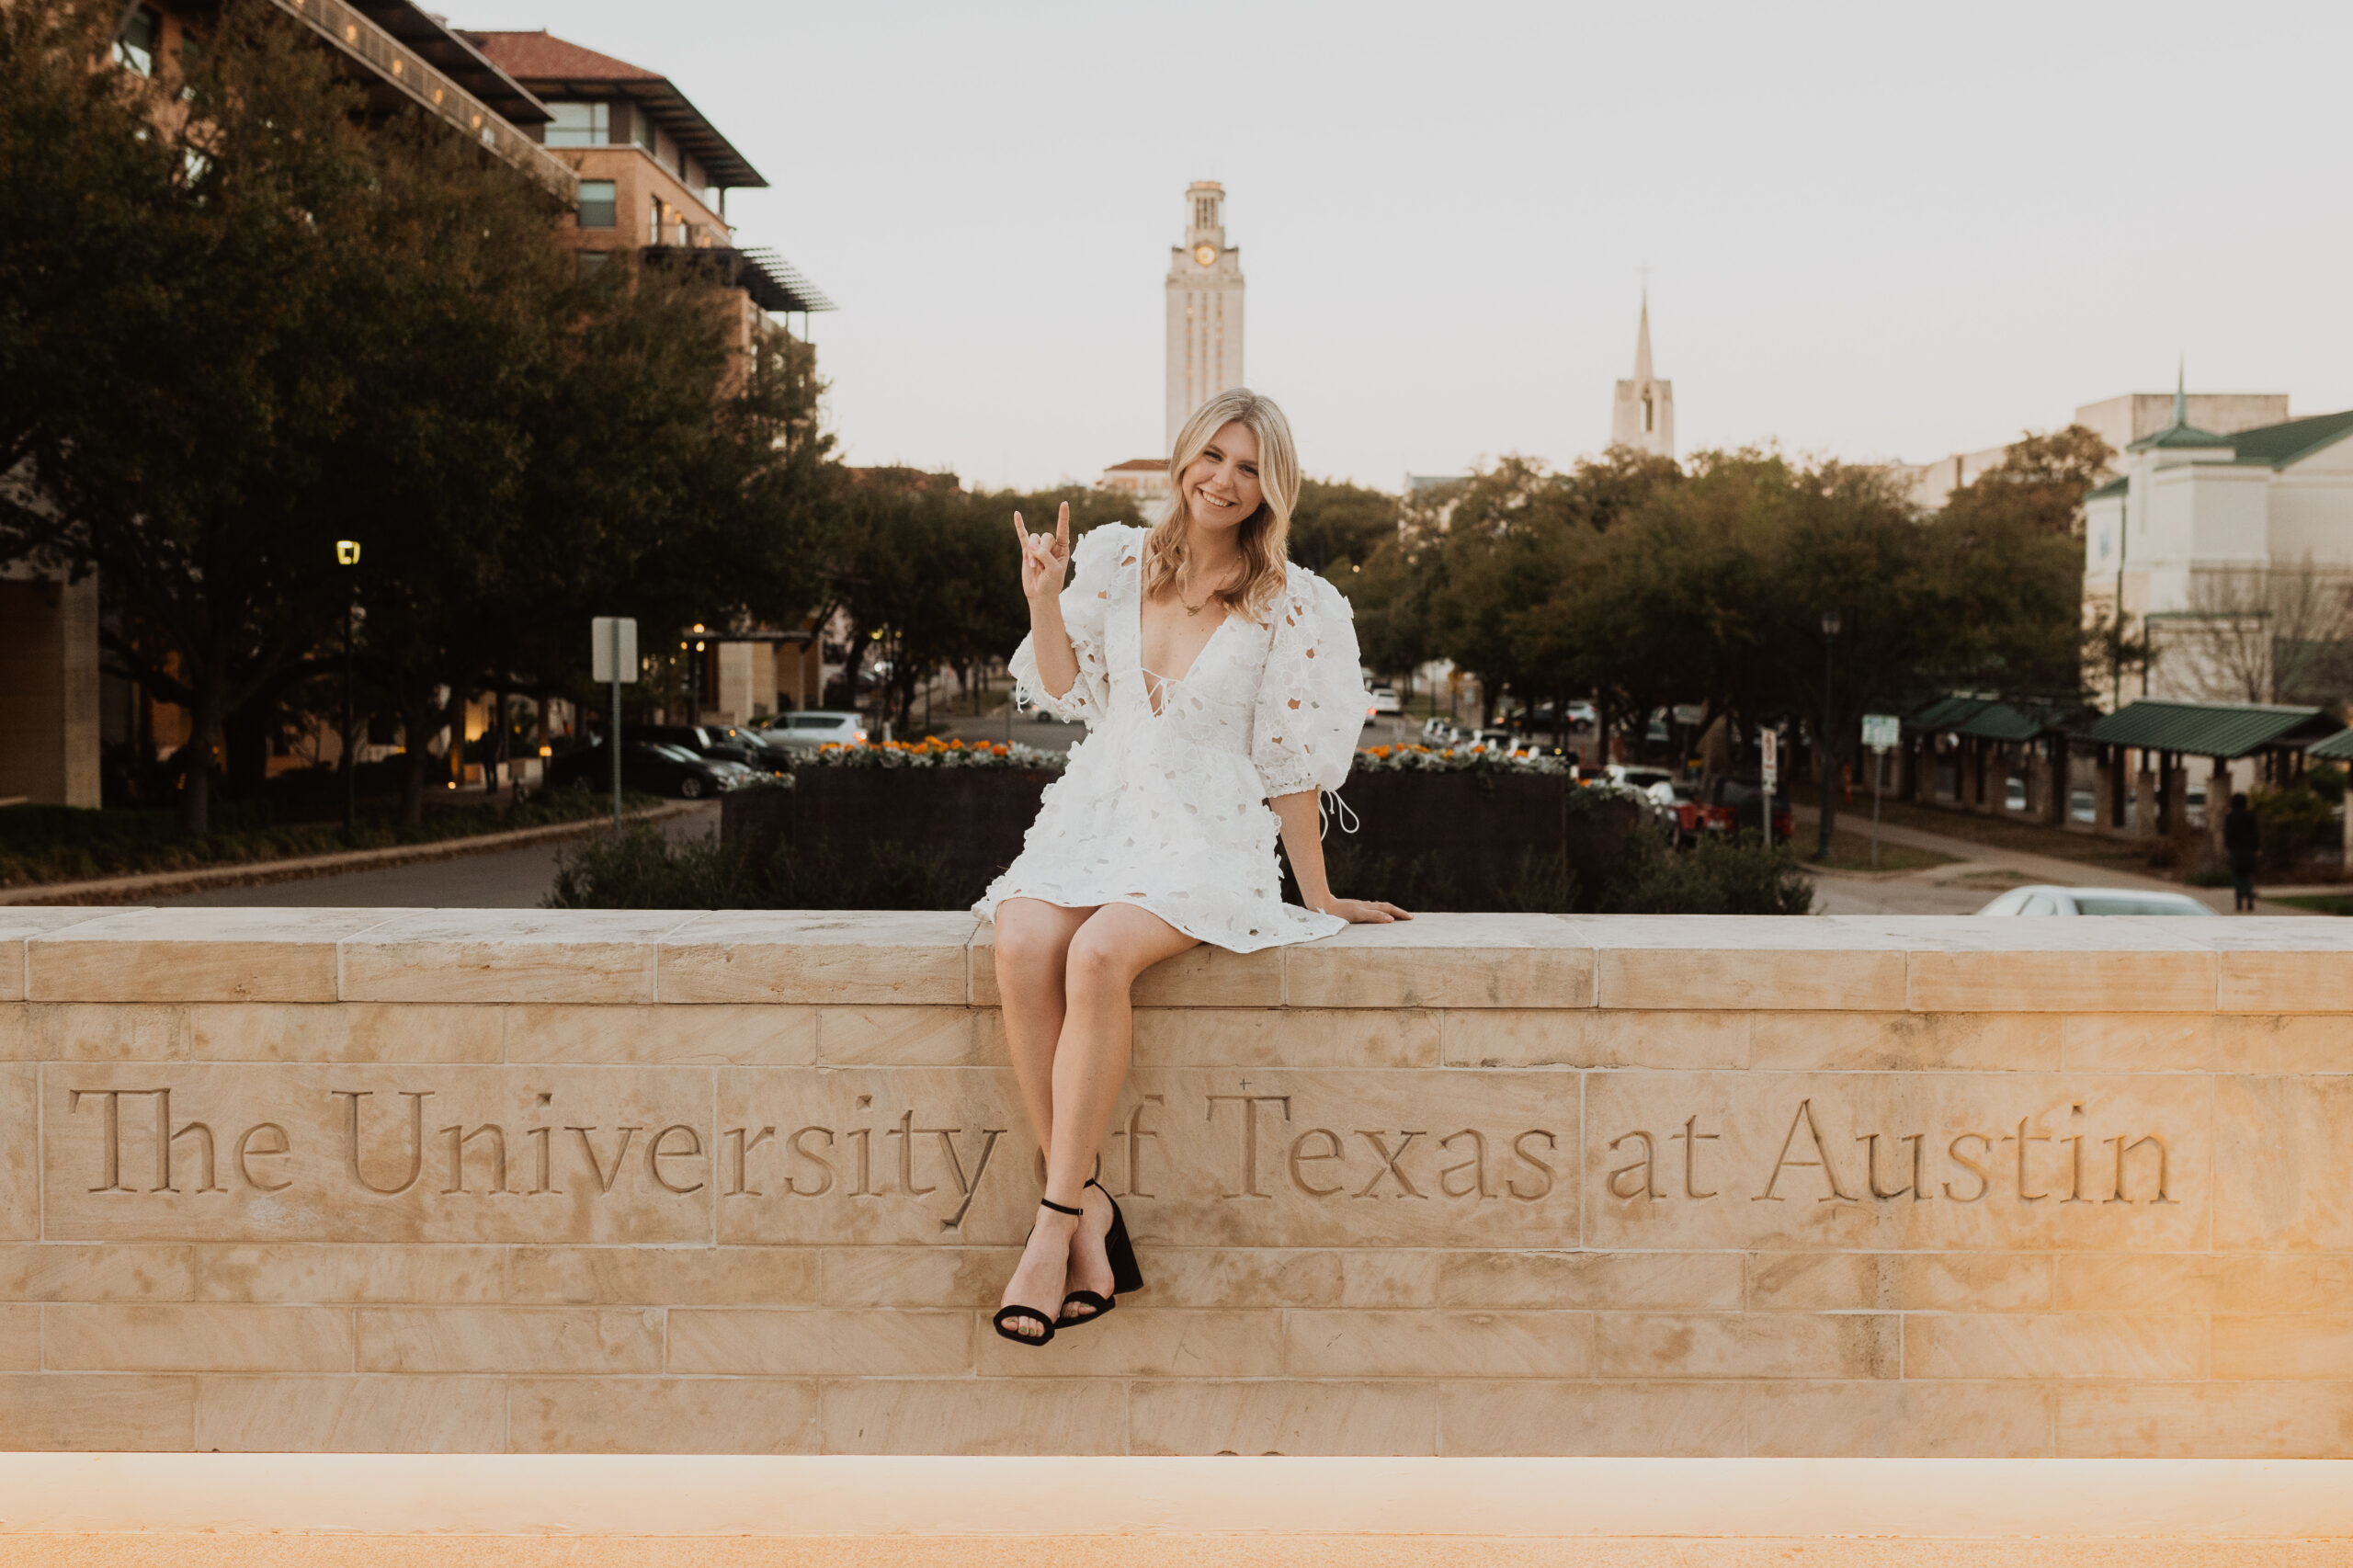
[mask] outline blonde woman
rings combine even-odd
[[[1142,1286],[1120,1210],[1091,1174],[1131,1061],[1131,983],[1147,968],[1202,942],[1241,952],[1328,936],[1347,925],[1411,918],[1394,904],[1335,897],[1327,883],[1320,841],[1319,791],[1336,790],[1347,773],[1367,708],[1349,605],[1329,585],[1285,558],[1300,472],[1288,423],[1272,401],[1239,388],[1211,398],[1184,426],[1170,460],[1175,497],[1156,527],[1102,526],[1078,541],[1074,581],[1066,506],[1052,535],[1032,535],[1015,515],[1031,631],[1010,665],[1019,694],[1062,719],[1089,725],[1063,778],[1048,789],[1022,851],[974,908],[995,923],[995,958],[1010,1058],[1048,1169],[1040,1211],[995,1321],[999,1335],[1034,1346],[1113,1310],[1117,1293]],[[1274,844],[1279,833],[1307,909],[1281,903]]]

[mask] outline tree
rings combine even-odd
[[[1303,478],[1290,526],[1290,558],[1323,576],[1352,575],[1345,568],[1364,565],[1379,546],[1397,537],[1401,517],[1397,497],[1349,483]]]
[[[2116,453],[2097,433],[2082,425],[2073,425],[2048,434],[2027,433],[2006,449],[2002,462],[1948,496],[1942,513],[1948,519],[1969,522],[2007,521],[2030,530],[2080,539],[2085,494],[2107,475]]]
[[[2353,672],[2353,575],[2321,569],[2308,553],[2292,566],[2213,569],[2192,575],[2185,610],[2161,618],[2165,650],[2195,695],[2212,701],[2327,703],[2343,698]]]

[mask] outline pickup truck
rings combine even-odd
[[[1691,844],[1704,834],[1757,833],[1762,812],[1761,780],[1720,777],[1708,780],[1702,790],[1689,798],[1678,798],[1674,808],[1678,843]],[[1788,843],[1794,837],[1795,821],[1785,797],[1777,792],[1774,798],[1773,843]]]

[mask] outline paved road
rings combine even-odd
[[[532,846],[518,849],[415,863],[381,869],[252,886],[221,888],[170,898],[126,901],[165,906],[274,906],[383,908],[536,908],[552,886],[561,850],[573,840]],[[715,803],[665,820],[660,825],[673,843],[716,833],[720,810]]]
[[[1955,857],[1955,862],[1912,872],[1868,874],[1815,871],[1816,914],[1970,915],[2007,888],[2029,883],[2109,886],[2186,892],[2224,915],[2231,912],[2232,890],[2194,888],[2157,878],[2091,867],[2062,858],[2004,849],[1919,829],[1881,824],[1881,843],[1930,850]],[[2315,915],[2315,911],[2259,900],[2256,913],[2269,915]],[[1812,843],[1808,829],[1816,820],[1814,807],[1797,807],[1801,847]],[[1842,831],[1851,824],[1865,832],[1869,825],[1842,822]]]

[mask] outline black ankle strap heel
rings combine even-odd
[[[993,1317],[994,1327],[1000,1336],[1030,1347],[1043,1346],[1055,1335],[1057,1321],[1049,1318],[1042,1311],[1016,1303],[1003,1307]],[[1085,1208],[1062,1205],[1041,1197],[1040,1207],[1064,1215],[1083,1217]],[[1017,1333],[1012,1325],[1017,1323],[1036,1324],[1040,1332],[1034,1334]]]
[[[1106,1253],[1114,1275],[1114,1292],[1111,1296],[1084,1290],[1069,1292],[1064,1298],[1061,1315],[1057,1319],[1057,1328],[1066,1329],[1095,1321],[1111,1312],[1117,1306],[1117,1295],[1142,1289],[1144,1284],[1124,1219],[1116,1200],[1097,1180],[1090,1179],[1086,1185],[1102,1192],[1111,1206],[1114,1218],[1105,1239]],[[1074,1316],[1070,1310],[1074,1305],[1090,1309]]]

